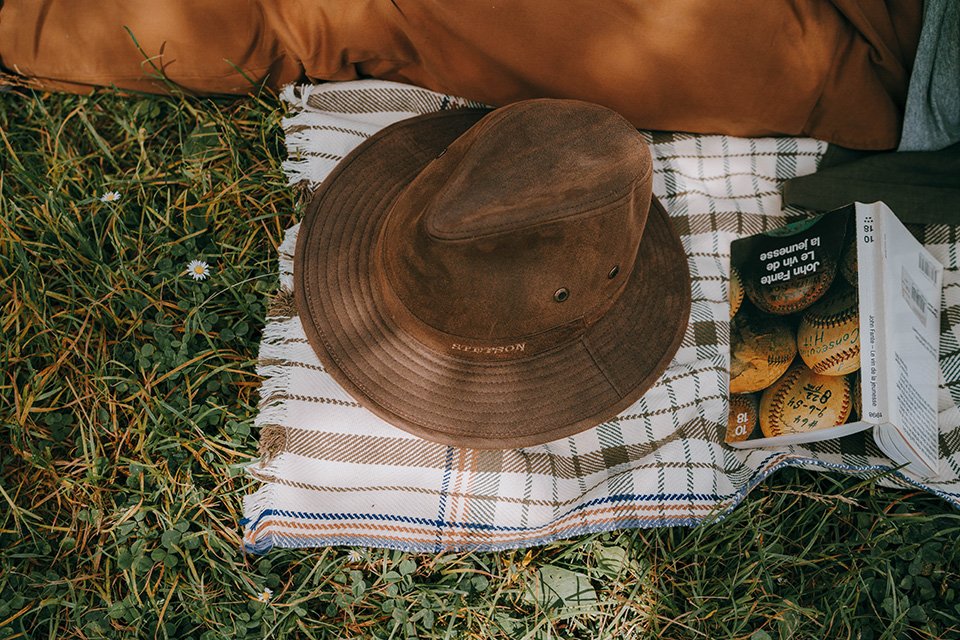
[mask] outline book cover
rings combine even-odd
[[[731,243],[730,410],[726,442],[737,448],[790,445],[845,436],[872,427],[880,448],[895,461],[925,476],[934,473],[937,456],[936,387],[938,376],[939,305],[942,268],[882,203],[855,204],[766,233],[741,239]]]

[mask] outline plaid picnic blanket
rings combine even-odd
[[[487,451],[451,447],[424,441],[387,424],[358,405],[326,373],[307,342],[292,297],[292,264],[298,226],[289,229],[279,251],[280,290],[269,309],[260,349],[258,371],[263,378],[259,413],[260,459],[247,466],[260,488],[245,498],[244,547],[262,553],[275,546],[365,545],[417,551],[490,550],[543,544],[556,539],[618,528],[693,525],[732,510],[752,488],[785,464],[865,475],[887,474],[884,482],[929,490],[960,507],[960,239],[957,228],[932,226],[922,230],[925,243],[947,267],[943,299],[941,430],[942,471],[939,477],[922,481],[892,467],[867,433],[806,446],[740,451],[724,446],[729,353],[728,264],[730,240],[779,226],[804,212],[781,209],[780,182],[815,170],[826,145],[818,140],[795,138],[740,139],[727,136],[647,133],[655,164],[654,192],[666,206],[686,248],[692,280],[692,312],[683,343],[669,369],[647,394],[619,416],[586,432],[544,445],[515,450]],[[409,86],[377,81],[289,87],[283,95],[291,110],[284,122],[289,158],[284,167],[291,184],[313,189],[360,142],[390,123],[422,113],[478,104]]]

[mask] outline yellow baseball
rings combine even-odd
[[[808,367],[815,372],[823,375],[842,376],[858,370],[860,365],[859,318],[859,304],[857,291],[851,287],[844,285],[834,288],[821,300],[804,312],[797,329],[798,352]]]
[[[759,415],[758,399],[752,395],[732,395],[729,400],[728,424],[725,438],[725,442],[739,442],[749,438],[758,423]]]
[[[744,292],[740,274],[736,267],[731,267],[730,286],[730,319],[736,314],[740,307],[744,297]]]
[[[767,437],[803,433],[845,424],[850,416],[852,401],[849,379],[841,376],[826,376],[815,373],[800,362],[792,367],[773,385],[763,392],[760,402],[760,424],[763,434]]]
[[[731,376],[729,388],[731,394],[753,393],[762,390],[774,382],[787,370],[794,359],[797,351],[795,334],[789,323],[784,319],[773,316],[750,314],[738,314],[731,322]]]

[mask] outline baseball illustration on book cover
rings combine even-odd
[[[850,215],[836,214],[807,219],[770,232],[735,241],[731,247],[731,271],[746,295],[742,302],[731,293],[731,373],[729,389],[731,394],[728,442],[806,433],[841,425],[856,417],[853,396],[860,391],[853,385],[852,376],[859,368],[859,321],[857,291],[847,278],[856,278],[855,245]]]

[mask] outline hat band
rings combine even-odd
[[[582,318],[537,334],[487,341],[453,335],[436,329],[415,316],[397,295],[386,279],[381,277],[374,279],[392,320],[400,331],[409,335],[427,348],[448,357],[453,357],[475,361],[497,362],[517,360],[533,357],[574,341],[588,328],[589,324]]]

